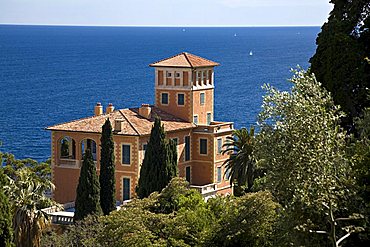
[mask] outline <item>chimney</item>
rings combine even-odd
[[[122,125],[124,121],[124,119],[115,119],[114,127],[114,131],[117,132],[121,132],[122,128]]]
[[[94,112],[95,116],[99,116],[103,114],[103,107],[99,101],[94,108]]]
[[[107,106],[106,113],[108,114],[113,112],[114,111],[114,107],[112,103],[109,103],[108,108]]]
[[[151,108],[149,104],[142,104],[140,108],[139,109],[139,115],[145,118],[150,119],[151,115]]]

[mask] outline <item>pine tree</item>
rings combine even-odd
[[[115,202],[116,204],[115,177],[115,167],[114,144],[111,124],[108,118],[102,128],[101,145],[100,175],[99,179],[100,183],[100,199],[101,207],[103,211],[104,215],[108,215],[112,211],[116,210]]]
[[[160,192],[164,188],[165,188],[170,181],[173,177],[177,176],[177,157],[176,144],[172,141],[166,139],[166,135],[163,127],[159,118],[156,118],[154,125],[152,128],[150,137],[145,154],[144,160],[141,168],[139,180],[137,188],[137,194],[139,198],[143,198],[149,196],[152,192],[156,191]]]
[[[12,218],[10,210],[9,200],[7,195],[4,192],[4,187],[6,184],[6,178],[3,172],[3,168],[0,168],[0,246],[6,246],[4,247],[12,246]],[[1,157],[1,152],[0,154],[0,159]]]
[[[102,212],[100,204],[100,186],[96,170],[95,163],[94,165],[92,154],[90,149],[87,149],[84,156],[83,163],[81,169],[77,190],[77,194],[75,202],[75,212],[74,219],[75,221],[84,219],[88,215],[93,214],[100,215]]]

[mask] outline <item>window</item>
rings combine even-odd
[[[166,75],[167,79],[169,77],[172,77],[172,73],[171,72],[167,72]]]
[[[147,148],[147,144],[143,144],[143,148],[144,152],[145,152]]]
[[[221,154],[222,150],[222,138],[218,138],[217,141],[217,153],[220,154]]]
[[[222,172],[221,167],[217,167],[217,183],[220,183],[222,179]]]
[[[176,72],[175,73],[175,77],[178,78],[180,77],[180,73]]]
[[[207,139],[200,139],[200,154],[205,154],[206,156],[207,152]]]
[[[207,113],[207,125],[210,125],[212,120],[212,114],[211,113]]]
[[[185,161],[189,161],[190,159],[190,136],[186,136],[185,139]]]
[[[123,201],[131,199],[130,198],[130,178],[123,178]]]
[[[181,93],[179,93],[178,96],[178,105],[184,105],[185,101],[184,103],[185,99],[185,95]]]
[[[191,176],[191,170],[190,166],[187,166],[185,169],[185,174],[186,182],[187,180],[190,184]]]
[[[198,116],[196,115],[195,114],[193,118],[195,118],[193,120],[194,124],[198,124]]]
[[[204,105],[205,103],[205,93],[200,93],[200,105]]]
[[[168,93],[162,93],[161,96],[161,100],[162,104],[166,104],[167,106],[168,102]]]
[[[124,144],[122,146],[122,164],[130,164],[130,145]]]

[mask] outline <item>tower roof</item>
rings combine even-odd
[[[220,64],[213,61],[185,52],[181,53],[176,55],[159,61],[151,64],[148,66],[155,67],[176,67],[187,68],[208,67],[212,67],[217,66]]]

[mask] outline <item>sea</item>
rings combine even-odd
[[[321,27],[90,27],[68,26],[34,26],[0,25],[0,151],[13,153],[19,159],[28,158],[43,161],[50,157],[50,132],[44,129],[48,126],[92,115],[95,103],[100,101],[105,107],[112,102],[116,108],[138,107],[143,103],[154,103],[154,69],[149,64],[185,51],[219,62],[220,66],[215,68],[215,120],[235,122],[235,128],[248,127],[256,125],[258,113],[261,109],[262,98],[265,92],[261,87],[265,82],[281,90],[290,90],[292,84],[287,80],[292,76],[291,69],[299,66],[305,69],[309,67],[309,59],[316,50],[315,40]]]

